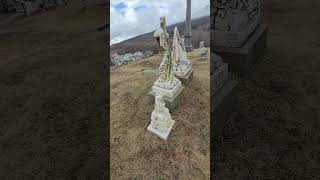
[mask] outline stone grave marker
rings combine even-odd
[[[155,105],[151,115],[151,122],[149,126],[148,125],[147,130],[158,135],[161,139],[166,140],[167,140],[168,137],[174,124],[176,124],[175,123],[174,119],[173,121],[170,114],[168,108],[165,107],[165,103],[163,97],[164,96],[160,93],[156,93],[155,100]]]
[[[228,64],[223,62],[222,58],[212,52],[211,57],[211,64],[210,62],[211,68],[210,76],[211,82],[211,112],[213,119],[211,123],[214,132],[213,133],[216,139],[220,135],[220,131],[224,124],[227,120],[231,114],[237,110],[238,103],[237,92],[236,85],[237,87],[237,81],[233,80],[229,77]]]
[[[245,77],[249,77],[254,68],[257,60],[263,53],[266,47],[267,33],[267,26],[261,22],[261,9],[260,0],[248,0],[244,1],[240,0],[215,0],[211,3],[212,17],[210,18],[211,24],[211,43],[213,46],[212,51],[220,55],[226,63],[227,62],[230,66],[230,70],[239,74]]]
[[[166,29],[166,22],[165,17],[160,17],[160,29],[154,32],[154,37],[156,38],[158,47],[160,53],[161,63],[159,69],[159,77],[156,81],[152,87],[152,90],[148,93],[154,97],[157,93],[162,93],[165,103],[166,107],[172,112],[177,105],[183,91],[184,87],[179,79],[174,76],[174,67],[175,63],[174,59],[172,55],[172,49],[169,45],[169,35]]]
[[[201,55],[200,60],[203,61],[207,59],[207,57],[208,50],[204,45],[204,41],[202,41],[199,43],[200,53],[201,54],[200,57]]]

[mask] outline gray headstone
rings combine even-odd
[[[240,0],[215,0],[212,5],[213,15],[213,19],[212,23],[213,31],[211,39],[213,40],[213,45],[229,47],[241,47],[245,42],[248,38],[255,30],[260,23],[261,16],[260,7],[260,0],[248,0],[244,1]]]

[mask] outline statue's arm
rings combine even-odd
[[[154,37],[157,37],[155,38],[160,37],[160,33],[158,29],[157,31],[154,32]]]

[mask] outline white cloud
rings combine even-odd
[[[153,31],[159,28],[159,18],[162,16],[166,16],[168,26],[169,25],[175,23],[184,21],[186,14],[186,0],[120,0],[111,0],[110,15],[110,33],[111,39],[110,44],[113,44],[138,35]],[[210,11],[210,0],[193,0],[191,4],[192,4],[192,18],[201,17],[199,16],[209,15]]]

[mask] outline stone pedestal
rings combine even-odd
[[[191,33],[186,34],[184,36],[184,40],[185,44],[186,52],[192,52],[193,50],[192,41],[192,37]]]
[[[220,133],[225,123],[229,118],[231,114],[237,110],[238,104],[237,94],[236,90],[237,82],[230,79],[228,69],[228,64],[223,62],[220,56],[213,54],[211,56],[211,74],[210,72],[211,90],[211,127],[213,127],[213,131],[214,139],[219,139]]]
[[[157,129],[154,129],[151,124],[147,127],[147,130],[159,136],[161,139],[166,140],[167,140],[168,137],[171,131],[173,126],[175,123],[176,122],[172,120],[170,126],[165,132],[161,132]]]
[[[189,52],[193,51],[192,41],[192,37],[191,20],[191,0],[187,0],[186,18],[185,22],[185,26],[184,39],[186,51]]]
[[[238,47],[242,47],[243,45],[247,40],[250,36],[255,30],[259,25],[259,18],[254,18],[251,23],[249,23],[245,26],[239,29],[239,31],[230,31],[214,30],[211,34],[211,38],[213,41],[212,43],[214,48],[216,46],[227,47],[233,47],[237,48]]]
[[[182,93],[184,89],[184,87],[182,84],[181,87],[172,95],[174,96],[165,96],[163,97],[165,102],[165,106],[168,108],[170,113],[172,113],[178,104],[181,98]],[[154,89],[153,89],[147,94],[149,94],[151,99],[152,103],[154,103],[155,97],[156,94]]]
[[[176,76],[182,83],[183,85],[187,86],[190,82],[193,76],[193,69],[191,69],[188,74],[184,77],[180,76]]]
[[[257,28],[244,44],[240,47],[229,47],[223,46],[213,45],[212,51],[217,54],[221,56],[224,61],[225,62],[229,64],[230,70],[230,71],[235,73],[241,76],[248,78],[250,77],[254,69],[255,65],[257,61],[262,55],[263,54],[266,47],[267,35],[267,33],[268,29],[266,25],[262,24],[257,27]]]
[[[221,134],[221,131],[227,121],[230,117],[231,114],[237,111],[238,107],[238,102],[236,86],[237,86],[237,82],[235,81],[228,81],[215,95],[211,96],[211,121],[210,126],[213,127],[213,136],[215,140],[218,140]]]

